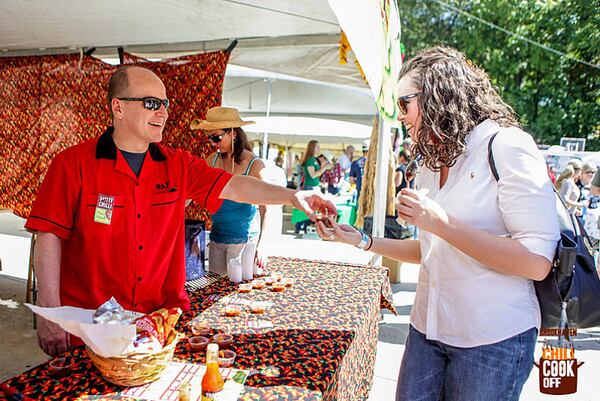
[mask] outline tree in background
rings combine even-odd
[[[421,0],[399,0],[402,26],[402,41],[405,45],[408,59],[420,49],[440,44],[455,47],[466,53],[469,58],[486,70],[504,98],[514,107],[525,129],[533,135],[540,144],[558,144],[561,137],[587,137],[586,150],[600,150],[600,11],[600,0]],[[538,43],[541,47],[482,22],[487,22]],[[555,54],[554,50],[566,55]]]

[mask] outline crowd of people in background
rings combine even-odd
[[[369,141],[365,141],[360,148],[360,155],[353,145],[347,145],[341,154],[322,153],[319,142],[315,140],[310,140],[304,152],[300,154],[296,153],[290,156],[294,158],[287,169],[288,187],[319,191],[334,196],[347,196],[349,203],[357,206],[359,201],[363,185],[363,179],[369,151]],[[405,172],[408,164],[411,160],[411,138],[406,138],[403,142],[399,142],[394,153],[396,167],[394,179],[396,194],[404,187],[414,188],[414,183],[407,180]],[[308,221],[296,223],[295,229],[296,233],[306,232],[306,228],[312,223]],[[280,152],[275,160],[275,164],[283,168],[284,155]]]
[[[600,174],[597,173],[597,164],[593,161],[587,161],[583,162],[579,159],[573,157],[559,174],[554,183],[556,189],[568,207],[570,213],[581,219],[581,220],[596,249],[600,238],[600,230],[598,226],[600,215],[598,208],[600,197]],[[552,179],[552,169],[548,166],[549,175]]]
[[[369,148],[368,140],[360,148],[361,153],[352,145],[347,145],[341,154],[322,153],[319,142],[313,139],[308,144],[304,152],[293,154],[293,160],[288,169],[288,187],[316,190],[333,195],[350,196],[350,202],[358,206]],[[596,246],[600,241],[600,211],[598,207],[600,203],[600,174],[596,174],[597,170],[597,162],[572,158],[562,171],[553,167],[551,161],[547,161],[547,171],[551,181],[573,215],[581,219],[587,232]],[[407,137],[395,147],[395,166],[394,183],[396,196],[403,188],[415,189],[415,180],[407,180],[406,169],[413,157],[411,150],[411,139]],[[306,221],[296,225],[296,233],[305,232],[310,222]],[[283,168],[284,156],[281,150],[275,160],[276,165]],[[412,237],[409,229],[402,238]],[[595,192],[593,181],[595,176],[597,181]],[[401,228],[407,231],[407,226]]]
[[[357,201],[360,195],[369,147],[368,140],[361,147],[362,155],[356,155],[355,146],[347,145],[344,151],[340,156],[333,155],[330,161],[327,155],[320,153],[320,145],[318,141],[313,140],[308,143],[305,153],[295,155],[291,166],[288,170],[288,186],[293,188],[312,189],[320,188],[323,192],[335,195],[345,193],[354,194],[353,202]],[[413,189],[414,185],[407,182],[405,174],[406,167],[411,160],[410,139],[406,139],[395,154],[396,166],[394,181],[396,188],[396,193],[401,189],[408,186]],[[282,155],[278,155],[275,163],[282,168],[283,159]]]

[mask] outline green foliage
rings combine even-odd
[[[407,59],[423,48],[439,45],[452,46],[466,53],[471,60],[485,69],[505,100],[515,109],[525,129],[533,135],[540,144],[558,144],[561,137],[588,137],[586,150],[600,150],[600,70],[554,53],[493,28],[463,14],[458,13],[432,0],[398,0],[402,25],[402,41],[405,45]],[[468,13],[575,58],[598,66],[600,62],[600,0],[439,0]]]

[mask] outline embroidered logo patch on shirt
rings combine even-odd
[[[110,225],[111,224],[112,214],[114,203],[115,197],[107,195],[99,194],[97,203],[94,215],[94,222]]]

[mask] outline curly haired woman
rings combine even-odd
[[[417,177],[418,191],[406,188],[400,192],[396,207],[400,218],[420,228],[420,239],[413,241],[366,237],[351,227],[334,224],[330,231],[319,221],[317,230],[323,238],[354,244],[391,258],[421,264],[415,300],[411,314],[409,331],[397,386],[396,400],[428,400],[477,401],[517,400],[533,365],[533,354],[540,323],[540,311],[532,280],[542,280],[549,272],[559,234],[554,195],[544,160],[531,136],[521,130],[514,112],[500,97],[485,72],[468,61],[462,53],[453,49],[438,47],[423,51],[402,67],[399,84],[399,120],[405,125],[413,142],[412,152],[421,159],[422,166]],[[487,159],[489,140],[496,134],[492,147],[499,178],[497,182],[493,176]]]

